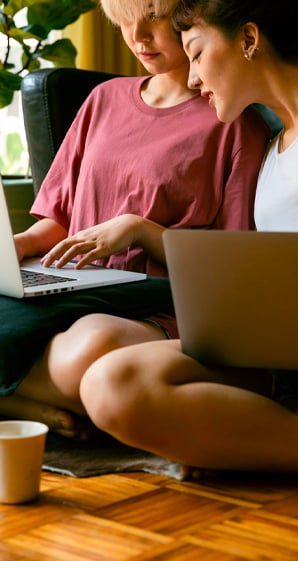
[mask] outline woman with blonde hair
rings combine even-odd
[[[31,210],[38,220],[29,230],[15,236],[19,258],[41,254],[43,264],[50,267],[56,260],[58,268],[75,258],[79,268],[91,262],[101,265],[144,272],[148,275],[147,281],[132,285],[95,289],[73,296],[65,295],[59,299],[58,311],[49,327],[46,320],[50,312],[43,306],[36,339],[25,348],[26,338],[21,341],[24,351],[21,361],[14,357],[14,368],[8,358],[0,374],[1,399],[0,410],[3,415],[26,416],[46,419],[50,427],[71,436],[80,433],[78,419],[86,419],[87,412],[81,401],[79,389],[86,370],[99,358],[111,350],[136,343],[177,337],[177,328],[172,304],[162,241],[162,232],[169,227],[248,229],[253,227],[253,203],[257,176],[268,137],[267,127],[254,109],[249,107],[233,124],[219,123],[207,100],[187,87],[188,63],[179,35],[172,29],[171,18],[176,0],[102,0],[102,6],[106,14],[121,30],[125,42],[147,71],[147,76],[115,78],[96,87],[83,105],[73,123],[45,179]],[[0,333],[1,357],[5,356],[18,334],[16,321],[7,346]],[[49,295],[47,305],[56,314],[56,299]],[[26,306],[20,320],[27,325]]]

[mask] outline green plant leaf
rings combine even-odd
[[[0,69],[0,108],[4,107],[8,105],[12,102],[14,91],[19,90],[21,85],[22,78],[19,76],[5,70]]]
[[[35,59],[31,52],[28,53],[25,49],[23,52],[22,59],[22,65],[26,70],[30,72],[34,70],[38,70],[39,69],[41,65],[39,59],[36,57]]]
[[[75,60],[77,52],[71,41],[67,39],[58,40],[51,44],[47,44],[48,35],[53,30],[61,30],[78,19],[83,14],[95,9],[97,5],[97,0],[1,0],[0,5],[0,34],[6,36],[7,44],[0,56],[0,108],[11,103],[14,91],[20,89],[21,82],[24,71],[32,71],[40,67],[40,58],[50,61],[56,66],[75,67]],[[10,37],[21,45],[21,56],[22,66],[17,67],[16,62],[9,59],[11,44]],[[27,7],[27,24],[21,27],[16,24],[15,14]]]
[[[16,90],[20,89],[22,78],[19,76],[5,70],[0,70],[0,81],[2,86],[4,87],[8,87],[14,90]]]
[[[53,62],[55,66],[64,67],[75,67],[75,59],[77,54],[77,50],[69,39],[62,39],[48,45],[38,51],[38,56],[49,61]]]
[[[0,80],[0,108],[2,108],[8,106],[12,101],[14,93],[14,91],[6,87],[3,87],[1,83],[1,77]]]
[[[43,40],[47,38],[48,34],[47,30],[43,27],[37,24],[30,24],[32,25],[27,25],[22,28],[22,31],[26,33],[31,36],[31,37],[39,40]]]
[[[6,23],[4,15],[2,11],[0,11],[0,33],[5,31],[5,25]]]
[[[80,15],[94,9],[96,6],[95,0],[51,0],[50,2],[36,3],[28,8],[27,18],[29,24],[36,24],[46,29],[48,34],[52,29],[59,30],[63,29],[68,25],[72,23],[78,19]]]
[[[7,34],[8,35],[20,43],[23,43],[27,39],[43,40],[46,39],[48,34],[44,28],[38,25],[32,25],[19,28],[14,28],[16,27],[11,28]]]
[[[9,0],[3,10],[3,12],[11,17],[12,17],[18,12],[24,8],[27,8],[35,4],[44,3],[42,2],[47,2],[50,0]]]

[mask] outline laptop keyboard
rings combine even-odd
[[[31,271],[21,270],[22,279],[24,287],[28,287],[32,286],[50,284],[69,281],[74,281],[78,279],[54,275],[50,275],[52,274]]]

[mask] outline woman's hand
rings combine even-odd
[[[43,265],[48,267],[56,261],[56,265],[58,268],[62,267],[70,261],[80,256],[76,266],[78,269],[98,259],[105,258],[122,251],[134,243],[138,243],[142,247],[148,251],[152,247],[153,254],[155,254],[155,244],[157,249],[158,254],[163,253],[161,235],[163,228],[156,224],[133,214],[127,214],[117,217],[103,223],[81,231],[74,235],[63,240],[59,243],[48,253],[43,257],[41,261]],[[156,229],[158,229],[159,235],[156,237]]]

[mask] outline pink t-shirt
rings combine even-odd
[[[38,218],[47,217],[56,221],[68,230],[69,235],[122,214],[131,213],[143,216],[166,227],[177,228],[183,227],[229,229],[248,229],[254,227],[253,206],[258,173],[270,131],[255,109],[249,108],[235,122],[227,124],[219,122],[214,109],[210,108],[207,99],[197,96],[170,108],[154,108],[145,104],[140,95],[140,86],[149,77],[129,78],[114,78],[96,87],[80,109],[61,146],[33,204],[31,213]],[[125,251],[98,262],[107,266],[144,272],[153,276],[167,276],[166,268],[144,252],[142,248],[130,247]]]

